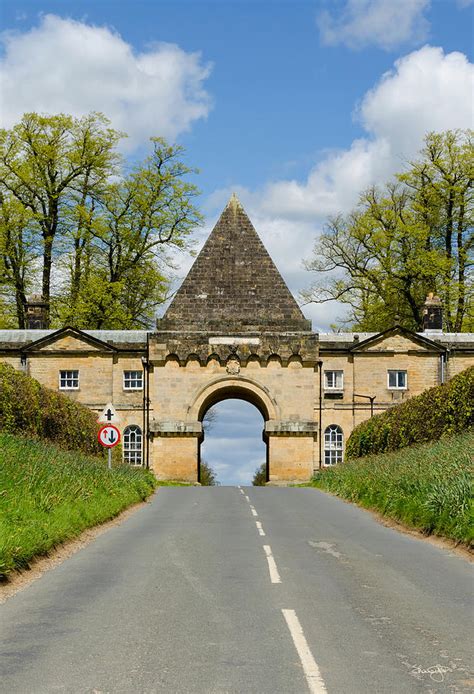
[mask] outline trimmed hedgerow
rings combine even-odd
[[[95,414],[86,407],[71,400],[67,397],[43,386],[36,380],[16,370],[11,366],[0,362],[0,431],[48,440],[63,448],[70,450],[80,450],[85,453],[95,455],[102,453],[101,447],[97,440],[98,427]]]
[[[430,389],[362,423],[355,428],[349,437],[346,448],[346,458],[356,458],[372,454],[395,450],[416,444],[432,441],[461,432],[474,424],[474,367],[471,367],[452,378],[448,383]]]

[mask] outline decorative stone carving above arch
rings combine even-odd
[[[280,418],[279,404],[270,395],[266,389],[256,382],[246,377],[235,378],[231,377],[221,377],[211,382],[197,392],[192,402],[189,406],[187,415],[190,421],[201,421],[206,411],[215,404],[225,399],[234,398],[245,400],[256,406],[266,421]]]

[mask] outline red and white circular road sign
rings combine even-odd
[[[101,428],[98,433],[98,437],[99,443],[105,447],[110,448],[114,447],[120,442],[121,436],[119,429],[113,425],[109,424],[102,427]]]

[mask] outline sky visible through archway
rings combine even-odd
[[[266,459],[266,445],[262,438],[264,423],[262,415],[255,406],[245,401],[234,399],[228,399],[213,406],[209,411],[213,413],[213,420],[205,435],[201,448],[201,459],[211,466],[215,473],[220,485],[248,485],[252,483],[252,479],[256,470]]]

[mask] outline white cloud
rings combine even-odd
[[[348,149],[330,153],[311,170],[306,182],[280,181],[269,183],[262,192],[260,208],[264,213],[288,219],[307,220],[347,211],[356,203],[360,192],[370,184],[386,181],[393,173],[402,169],[407,161],[415,156],[421,147],[426,132],[473,127],[473,107],[471,97],[474,86],[474,66],[463,54],[456,52],[445,55],[441,48],[426,46],[396,61],[393,70],[383,75],[379,83],[365,94],[355,113],[367,133],[366,137],[355,140]]]
[[[387,50],[392,49],[404,43],[418,43],[424,41],[428,37],[429,24],[423,14],[430,8],[431,0],[347,0],[345,6],[339,11],[333,10],[332,14],[326,10],[320,13],[317,20],[323,42],[330,45],[344,44],[352,48],[359,48],[372,44]]]
[[[474,84],[474,66],[459,52],[445,54],[441,48],[426,46],[396,61],[393,70],[383,75],[379,82],[365,94],[354,114],[366,131],[366,136],[353,141],[347,149],[328,153],[310,171],[306,181],[284,180],[270,182],[259,191],[249,191],[239,186],[235,188],[269,251],[294,294],[310,284],[310,275],[302,268],[302,259],[310,257],[315,239],[329,215],[348,212],[357,203],[360,192],[369,185],[386,182],[394,173],[402,170],[406,162],[416,156],[428,131],[473,127],[472,95]],[[340,304],[310,305],[303,310],[317,328],[325,329],[345,312]],[[231,193],[231,188],[214,192],[207,204],[220,212]]]
[[[200,53],[187,53],[175,44],[157,43],[138,53],[119,35],[108,27],[100,27],[52,15],[45,15],[38,26],[24,32],[4,32],[1,37],[5,53],[0,63],[0,80],[3,105],[1,115],[2,127],[9,127],[19,120],[25,111],[52,113],[62,112],[80,115],[93,111],[102,111],[111,118],[113,126],[130,134],[126,145],[130,150],[146,141],[153,135],[160,135],[172,140],[191,127],[195,120],[207,117],[210,109],[210,98],[203,85],[210,73],[210,64],[203,64]]]

